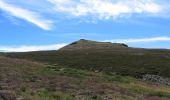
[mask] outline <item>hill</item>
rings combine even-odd
[[[56,65],[67,66],[71,68],[73,68],[92,71],[96,71],[109,73],[123,75],[128,75],[139,78],[143,77],[143,75],[147,74],[158,75],[166,77],[170,77],[170,50],[160,49],[149,49],[135,48],[129,47],[125,44],[120,44],[118,43],[114,44],[106,42],[99,42],[87,40],[81,40],[74,42],[56,51],[40,51],[36,52],[16,53],[10,53],[2,54],[8,57],[15,58],[26,59],[28,60],[41,62],[43,63]]]
[[[145,82],[141,80],[126,76],[115,75],[111,75],[101,72],[96,72],[81,70],[76,69],[63,66],[40,63],[26,60],[10,58],[2,56],[0,56],[0,100],[85,100],[83,99],[92,100],[138,100],[136,99],[145,100],[169,100],[170,96],[170,86],[167,86],[155,83]]]
[[[89,49],[105,49],[120,48],[125,48],[129,47],[125,44],[117,43],[104,42],[90,41],[92,40],[79,39],[81,40],[72,43],[60,49],[61,50],[74,50]]]

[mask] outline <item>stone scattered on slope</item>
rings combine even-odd
[[[160,76],[156,75],[151,75],[147,74],[143,76],[143,80],[146,81],[160,83],[158,84],[170,85],[170,79],[168,78],[164,78]]]

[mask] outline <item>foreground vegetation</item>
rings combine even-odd
[[[154,83],[145,82],[139,79],[137,79],[127,76],[123,76],[112,73],[95,71],[95,72],[91,71],[81,70],[82,69],[71,68],[67,66],[63,66],[55,64],[56,65],[50,64],[46,64],[38,62],[11,58],[1,56],[0,59],[0,100],[14,100],[17,98],[20,100],[77,100],[115,100],[170,100],[170,86],[167,86]]]

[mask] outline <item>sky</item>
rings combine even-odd
[[[151,48],[163,48],[170,49],[170,0],[0,0],[0,51],[11,52],[23,52],[27,51],[48,50],[56,50],[74,41],[81,39],[93,40],[97,41],[123,43],[127,43],[130,47]]]

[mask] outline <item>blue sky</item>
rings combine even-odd
[[[48,50],[55,50],[67,44],[76,40],[83,39],[102,41],[118,42],[125,43],[132,47],[153,48],[170,48],[170,1],[166,0],[0,0],[0,51],[25,51]]]

